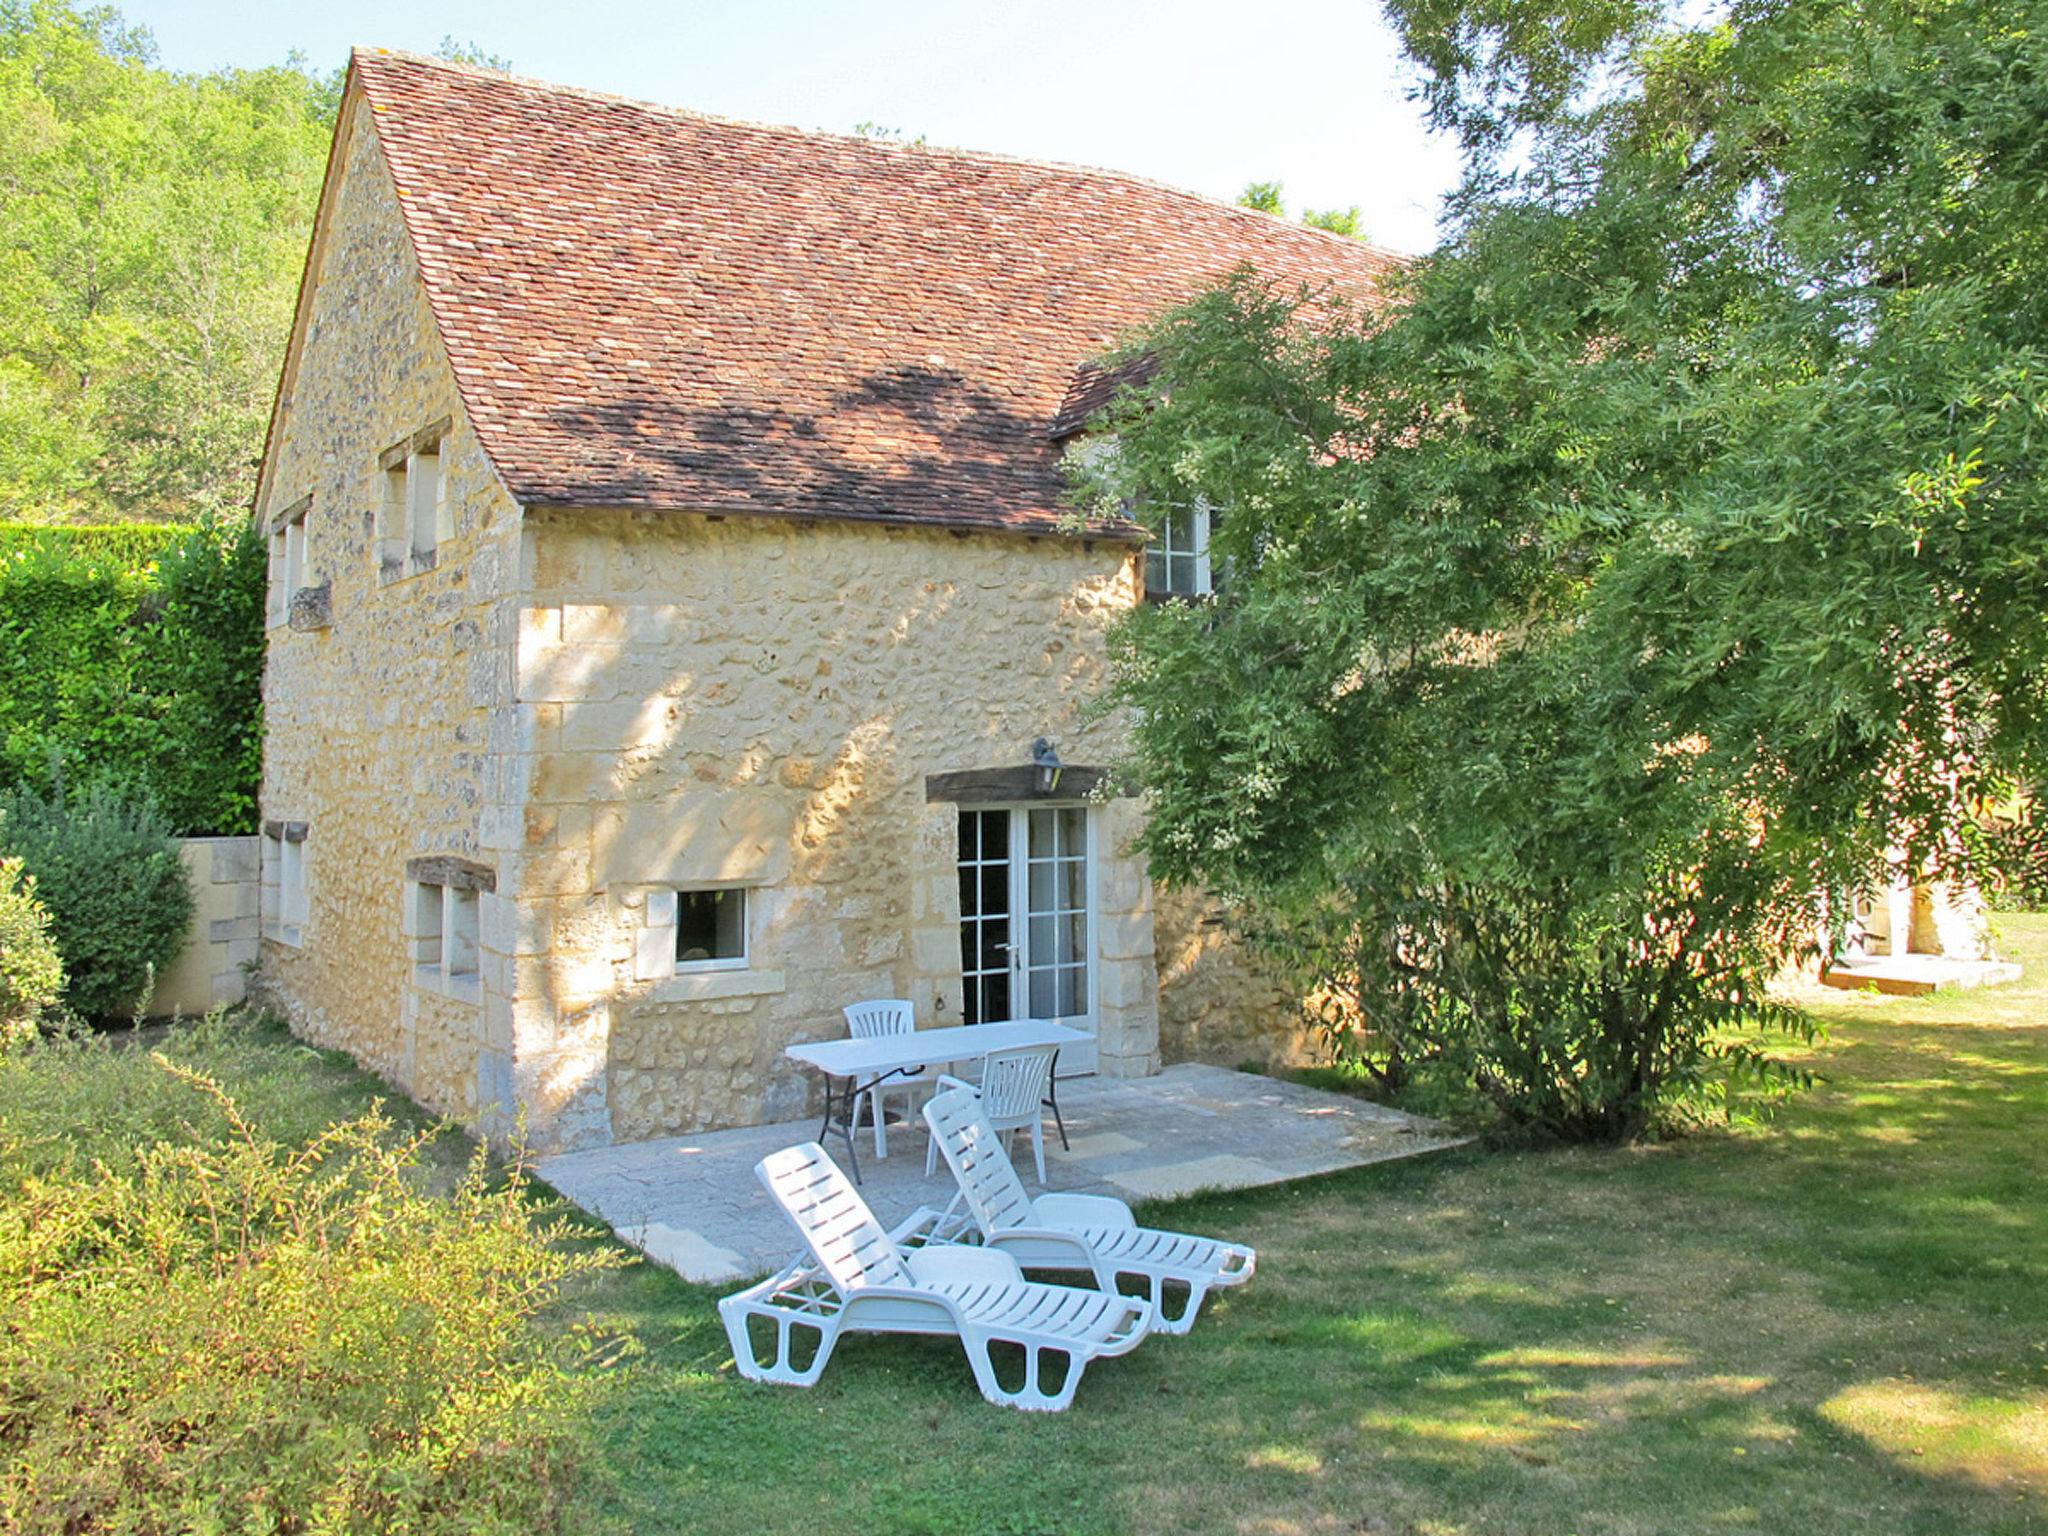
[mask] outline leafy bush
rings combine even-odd
[[[0,1064],[0,1300],[11,1325],[0,1334],[0,1528],[28,1533],[226,1531],[472,1533],[561,1531],[571,1472],[570,1428],[604,1377],[588,1369],[624,1347],[550,1317],[567,1284],[620,1262],[615,1249],[577,1245],[567,1223],[537,1217],[523,1166],[494,1177],[479,1152],[446,1193],[433,1192],[432,1130],[401,1136],[380,1109],[288,1144],[241,1107],[211,1075],[173,1058],[233,1055],[233,1026],[217,1018],[174,1036],[154,1057],[96,1039],[40,1042]],[[96,1103],[127,1131],[138,1112],[163,1124],[162,1138],[125,1144],[89,1119],[81,1139],[69,1117]]]
[[[63,988],[64,974],[58,950],[50,933],[48,915],[35,896],[35,884],[18,859],[0,859],[0,1050],[32,1038],[45,1013],[57,1003]]]
[[[168,826],[147,801],[131,801],[103,784],[70,798],[23,789],[0,793],[0,851],[18,858],[36,882],[38,896],[50,914],[53,935],[67,975],[66,1002],[87,1018],[104,1019],[122,1014],[143,1003],[156,975],[175,958],[186,936],[195,903],[189,877]]]
[[[260,704],[266,564],[263,542],[246,519],[233,518],[191,527],[56,528],[0,525],[0,785],[114,782],[150,796],[180,834],[208,834],[252,831],[260,766]]]

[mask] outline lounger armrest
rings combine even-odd
[[[1072,1193],[1047,1193],[1032,1200],[1032,1212],[1037,1224],[1050,1227],[1068,1228],[1132,1229],[1138,1225],[1127,1203],[1113,1197]]]
[[[921,1285],[966,1284],[1013,1284],[1022,1282],[1024,1277],[1016,1262],[1008,1255],[994,1249],[959,1245],[937,1245],[914,1250],[906,1255],[906,1262],[914,1279]]]
[[[843,1325],[857,1326],[867,1313],[878,1311],[900,1323],[905,1314],[929,1314],[932,1321],[944,1321],[952,1331],[958,1331],[964,1323],[957,1305],[949,1296],[917,1286],[867,1285],[848,1292],[840,1317]]]
[[[941,1074],[937,1081],[937,1086],[940,1091],[948,1089],[962,1089],[979,1095],[979,1085],[949,1074]]]
[[[1085,1270],[1094,1274],[1099,1289],[1113,1293],[1116,1289],[1115,1270],[1104,1264],[1091,1245],[1073,1229],[1038,1226],[1002,1228],[984,1238],[987,1250],[1013,1254],[1020,1266]]]

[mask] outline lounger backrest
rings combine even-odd
[[[1031,1202],[977,1096],[966,1089],[955,1089],[932,1096],[922,1113],[978,1224],[986,1233],[1023,1224],[1030,1218]]]
[[[775,1152],[756,1166],[757,1176],[798,1232],[814,1259],[843,1294],[868,1284],[910,1284],[909,1273],[897,1249],[856,1190],[819,1144],[813,1142]]]

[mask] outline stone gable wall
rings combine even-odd
[[[482,916],[487,940],[476,997],[454,999],[416,985],[403,937],[406,859],[434,853],[484,858],[485,826],[506,811],[492,732],[510,718],[514,625],[508,595],[515,572],[519,517],[469,428],[423,292],[369,112],[361,111],[343,155],[307,335],[280,427],[262,520],[311,496],[306,522],[308,585],[328,584],[326,627],[273,626],[264,689],[267,730],[262,816],[304,824],[308,914],[297,945],[281,942],[273,909],[262,951],[266,996],[306,1038],[343,1049],[434,1110],[476,1121],[502,1111],[510,1081],[508,910],[487,895]],[[380,570],[374,522],[385,491],[379,453],[444,417],[454,422],[440,453],[456,533],[436,549],[433,569],[389,581]],[[274,901],[275,870],[265,871],[266,900]]]
[[[1127,546],[829,523],[582,511],[528,513],[519,616],[518,725],[524,749],[507,777],[530,798],[523,820],[495,850],[503,891],[516,897],[514,1036],[518,1095],[564,1144],[790,1119],[811,1107],[814,1082],[781,1057],[788,1042],[842,1033],[842,1005],[875,995],[912,998],[923,1027],[961,1020],[955,805],[926,803],[926,774],[1027,763],[1034,737],[1050,737],[1068,764],[1105,765],[1121,745],[1116,723],[1083,717],[1102,680],[1105,628],[1137,598],[1138,570]],[[1101,1071],[1138,1076],[1157,1067],[1157,998],[1148,879],[1127,848],[1139,813],[1128,798],[1098,807]],[[646,979],[635,957],[651,894],[704,881],[748,884],[756,938],[746,969]]]

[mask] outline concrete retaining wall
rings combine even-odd
[[[257,959],[259,944],[259,878],[260,838],[252,836],[183,839],[181,851],[192,880],[195,898],[193,922],[182,952],[158,980],[149,1006],[152,1016],[201,1015],[216,1005],[239,1003],[244,999],[246,980],[244,965]]]

